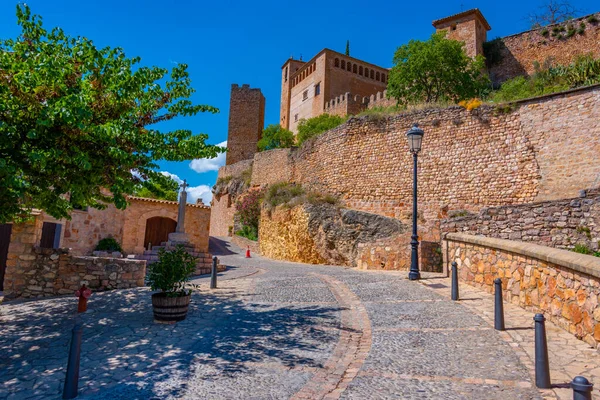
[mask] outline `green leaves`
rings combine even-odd
[[[396,52],[393,60],[395,65],[390,72],[388,87],[388,95],[397,99],[399,103],[405,105],[410,103],[435,102],[445,100],[458,101],[479,96],[489,87],[489,80],[483,72],[484,60],[480,55],[472,59],[465,54],[462,42],[446,39],[444,32],[433,34],[428,41],[420,41],[412,40],[407,44],[400,47]]]
[[[271,124],[263,130],[261,139],[258,141],[257,146],[259,151],[263,151],[268,150],[279,148],[288,148],[294,145],[295,141],[294,134],[290,131],[281,127],[279,124]]]
[[[345,122],[345,118],[338,116],[326,114],[322,114],[318,116],[308,119],[301,119],[298,125],[298,136],[297,134],[298,145],[302,145],[306,140],[325,132],[338,126]]]
[[[132,170],[138,171],[145,180],[151,175],[159,160],[182,161],[197,158],[215,157],[225,149],[204,143],[208,136],[187,130],[164,132],[157,128],[157,123],[203,112],[218,113],[215,107],[194,104],[189,97],[194,93],[186,64],[179,64],[170,72],[165,68],[140,66],[140,57],[127,58],[122,48],[96,48],[92,41],[84,37],[70,37],[57,27],[48,32],[43,28],[41,18],[32,14],[27,5],[18,5],[17,18],[22,33],[15,39],[0,40],[0,161],[0,200],[4,206],[0,210],[0,223],[27,217],[28,210],[35,208],[44,210],[57,218],[67,218],[72,208],[69,195],[77,197],[80,206],[103,208],[109,201],[121,209],[127,206],[125,195],[134,193],[141,180],[131,175]],[[103,188],[111,193],[102,194]]]

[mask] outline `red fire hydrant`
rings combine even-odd
[[[83,284],[81,288],[75,292],[76,297],[80,298],[79,299],[78,306],[78,313],[85,312],[87,311],[87,302],[92,293],[92,291]]]

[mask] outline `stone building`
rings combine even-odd
[[[257,149],[257,142],[260,140],[264,126],[265,104],[265,99],[260,89],[254,89],[245,84],[240,87],[236,84],[232,84],[230,101],[230,105],[227,148],[228,146],[228,151],[226,155],[226,166],[240,161],[252,158]]]
[[[483,45],[487,39],[487,33],[491,28],[489,24],[478,9],[472,9],[454,15],[433,21],[433,25],[437,32],[443,31],[447,32],[447,38],[465,43],[465,53],[471,57],[484,54]]]

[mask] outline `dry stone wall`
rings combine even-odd
[[[577,244],[583,245],[591,250],[600,251],[600,189],[583,191],[580,197],[569,199],[493,208],[485,208],[475,215],[444,219],[441,224],[441,231],[446,232],[455,232],[528,242],[551,247],[571,249]]]
[[[600,258],[528,243],[456,233],[450,233],[445,236],[443,244],[446,265],[454,261],[458,263],[458,272],[459,280],[492,293],[494,289],[493,280],[499,277],[502,281],[504,299],[526,309],[544,313],[546,317],[596,348],[600,342],[600,309],[598,305],[600,293]]]

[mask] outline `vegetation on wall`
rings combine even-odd
[[[100,240],[95,248],[96,251],[123,252],[121,246],[117,240],[111,237],[107,237]]]
[[[319,135],[344,123],[346,119],[338,116],[326,114],[322,114],[318,116],[308,119],[301,119],[298,125],[298,132],[297,137],[298,145],[302,145],[306,140]]]
[[[15,39],[0,39],[0,188],[0,223],[26,219],[34,208],[41,209],[56,218],[68,218],[74,204],[84,207],[104,208],[108,202],[120,209],[127,207],[126,195],[132,194],[141,182],[150,178],[161,179],[156,169],[159,160],[176,161],[215,157],[225,149],[204,143],[208,136],[181,129],[167,132],[157,129],[157,123],[204,112],[217,113],[217,109],[207,105],[194,105],[190,99],[194,92],[186,65],[180,62],[170,72],[164,68],[140,66],[140,57],[128,58],[121,48],[98,48],[86,37],[70,37],[58,27],[48,31],[43,27],[41,17],[32,14],[28,6],[19,3],[16,13],[21,32]]]
[[[444,32],[434,33],[428,41],[411,40],[408,44],[399,47],[393,58],[394,66],[390,72],[387,92],[389,96],[395,98],[399,104],[406,104],[423,102],[428,103],[443,100],[451,100],[455,102],[479,96],[489,88],[489,78],[483,72],[485,64],[483,56],[478,56],[473,59],[464,52],[464,44],[458,41],[447,39]]]
[[[280,206],[293,207],[304,203],[315,204],[337,204],[338,200],[336,197],[326,194],[319,193],[314,191],[307,191],[300,185],[293,183],[285,182],[281,182],[269,186],[264,199],[264,206],[270,209]]]
[[[573,88],[600,83],[600,58],[595,60],[591,54],[584,56],[580,56],[572,63],[566,66],[552,66],[550,62],[546,62],[544,66],[535,65],[535,72],[529,77],[520,76],[509,80],[503,83],[499,90],[492,92],[487,99],[493,102],[502,102],[513,101],[543,95],[549,94]]]
[[[288,148],[294,145],[295,141],[294,134],[290,131],[282,127],[278,124],[270,124],[263,130],[261,139],[258,141],[257,146],[259,151],[263,151],[268,150],[279,148]]]
[[[243,236],[251,240],[257,240],[258,236],[258,228],[260,217],[260,212],[262,200],[264,196],[264,190],[251,190],[237,200],[235,204],[236,214],[243,228],[235,233],[239,235]]]
[[[583,244],[576,244],[572,250],[574,252],[582,254],[591,255],[598,257],[600,257],[600,251],[594,251],[585,245]]]

